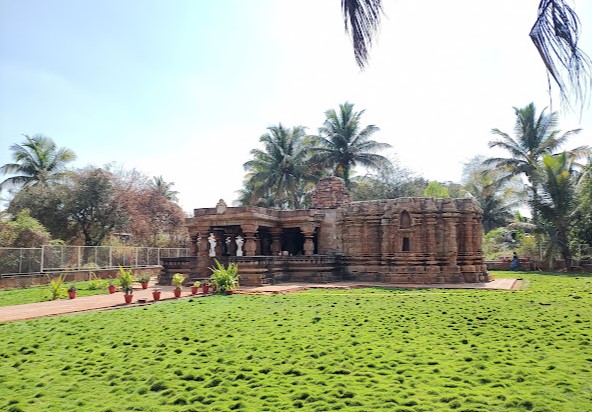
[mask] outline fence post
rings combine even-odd
[[[79,269],[81,266],[81,247],[80,245],[77,249],[77,265]]]
[[[41,249],[40,266],[40,272],[43,272],[44,270],[44,259],[45,253],[44,255],[45,245],[42,245]]]
[[[112,248],[113,250],[112,246],[109,246],[109,267],[111,268],[113,267],[112,254]]]

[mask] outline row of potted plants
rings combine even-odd
[[[202,288],[202,294],[208,294],[212,288],[212,292],[231,294],[238,288],[239,284],[238,267],[236,263],[229,263],[226,268],[215,258],[215,266],[211,267],[212,274],[207,282],[202,283],[199,281],[194,282],[190,289],[192,294],[197,294],[201,285]],[[141,284],[143,289],[147,289],[150,278],[150,275],[142,274],[135,277],[131,269],[127,270],[119,266],[119,273],[117,278],[120,288],[124,293],[124,298],[126,303],[131,303],[133,299],[133,291],[132,284],[137,280]],[[179,273],[175,273],[172,278],[172,283],[175,288],[173,291],[175,297],[181,297],[182,286],[185,281],[185,275]],[[70,299],[76,298],[76,286],[72,285],[67,289]],[[108,288],[110,294],[116,293],[117,288],[111,279]],[[160,300],[160,290],[156,289],[153,292],[153,300]]]

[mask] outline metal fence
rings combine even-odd
[[[120,247],[102,246],[77,246],[55,245],[45,245],[40,248],[0,248],[0,276],[7,275],[73,270],[86,270],[115,268],[119,266],[128,267],[138,267],[160,265],[162,257],[173,257],[188,256],[189,249],[183,248]]]

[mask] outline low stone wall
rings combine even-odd
[[[50,272],[4,276],[0,280],[0,289],[8,289],[23,288],[33,286],[48,285],[50,281],[61,274],[65,274],[65,282],[88,281],[96,277],[101,279],[116,278],[120,269],[95,269],[93,270],[85,270]],[[148,266],[150,267],[133,268],[134,274],[150,274],[155,275],[160,272],[162,266]]]

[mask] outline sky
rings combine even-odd
[[[311,135],[323,124],[325,112],[347,101],[363,112],[362,125],[374,124],[380,128],[373,139],[393,145],[384,155],[396,159],[400,165],[429,180],[461,182],[463,165],[475,156],[506,155],[488,148],[492,127],[513,134],[514,108],[534,102],[539,110],[549,106],[560,113],[560,130],[583,128],[582,133],[571,139],[566,148],[592,143],[592,111],[588,103],[581,114],[563,109],[557,96],[549,97],[546,71],[527,34],[535,20],[538,0],[420,0],[384,0],[386,14],[364,71],[356,66],[350,41],[344,31],[339,0],[216,0],[0,0],[0,165],[12,162],[10,145],[25,141],[21,134],[50,136],[59,147],[68,147],[78,155],[71,167],[102,166],[111,163],[174,183],[182,207],[189,214],[193,208],[214,207],[221,198],[231,205],[242,185],[250,150],[259,147],[259,139],[271,125],[305,126]],[[592,56],[592,2],[577,0],[573,3],[582,23],[581,48]]]

